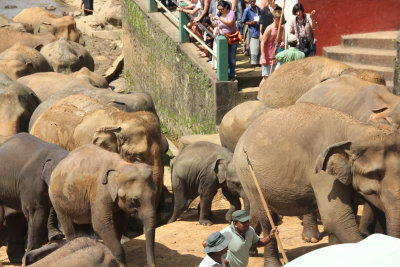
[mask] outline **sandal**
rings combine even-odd
[[[203,58],[205,57],[208,57],[207,53],[203,52],[202,52],[198,55]]]

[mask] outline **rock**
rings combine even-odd
[[[8,9],[12,9],[19,8],[15,5],[7,5],[3,8]]]
[[[52,5],[48,5],[50,6],[46,6],[45,9],[51,11],[57,10],[55,9],[57,8]]]
[[[99,11],[94,16],[96,17],[98,24],[107,25],[105,24],[110,24],[116,26],[121,26],[122,24],[122,20],[121,1],[119,0],[107,0],[101,7]]]
[[[120,55],[113,63],[111,67],[106,71],[105,76],[106,79],[109,83],[118,77],[122,70],[123,66],[124,56],[122,55]]]

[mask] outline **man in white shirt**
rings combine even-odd
[[[229,232],[222,233],[217,231],[211,234],[206,240],[206,246],[203,250],[208,254],[202,261],[198,267],[226,267],[224,260],[222,259],[222,255],[226,254],[228,248],[228,244],[230,243],[232,236],[233,235]]]

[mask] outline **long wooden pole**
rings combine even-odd
[[[278,43],[281,27],[282,21],[283,19],[285,6],[286,0],[284,0],[282,9],[279,24],[277,34],[275,41],[275,48],[276,48],[273,53],[274,53],[273,59],[275,59],[276,52],[278,47]],[[269,75],[273,72],[274,68],[274,60],[272,60],[271,68],[270,71]]]
[[[272,228],[276,227],[275,226],[275,225],[270,212],[267,204],[264,197],[257,179],[255,175],[254,170],[248,156],[247,151],[243,148],[244,153],[245,153],[248,165],[253,179],[254,183],[255,184],[263,205]],[[288,264],[288,260],[282,244],[278,233],[277,232],[276,237],[276,238],[278,246],[279,249],[282,254],[284,260],[284,264]]]

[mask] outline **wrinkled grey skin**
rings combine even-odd
[[[61,38],[61,39],[46,45],[42,47],[40,51],[42,54],[53,68],[55,72],[63,73],[67,74],[72,73],[78,71],[83,67],[87,67],[89,70],[94,71],[94,61],[92,57],[85,47],[77,43]]]
[[[222,146],[228,148],[233,153],[237,142],[242,134],[251,123],[262,113],[271,109],[261,102],[259,101],[246,101],[232,108],[229,112],[225,114],[220,124],[219,129],[219,133],[221,144]]]
[[[40,103],[40,101],[32,90],[25,86],[17,82],[12,80],[4,73],[0,73],[0,136],[10,136],[19,132],[23,132],[28,131],[28,127],[29,121],[34,110]]]
[[[128,94],[122,94],[116,93],[110,90],[104,89],[100,89],[94,90],[90,88],[74,88],[67,90],[62,90],[50,96],[37,107],[31,117],[29,124],[29,131],[39,116],[51,106],[59,101],[65,97],[72,95],[80,94],[90,96],[95,98],[101,102],[108,105],[113,106],[123,111],[129,112],[142,111],[147,111],[151,112],[156,113],[154,103],[150,95],[146,93],[132,92]]]
[[[298,99],[296,103],[309,102],[336,109],[346,113],[362,121],[366,122],[388,124],[398,128],[400,127],[400,97],[391,93],[386,86],[371,83],[350,75],[345,75],[335,78],[329,79],[315,86]]]
[[[147,266],[154,264],[154,245],[156,210],[156,193],[157,187],[152,179],[153,172],[150,165],[138,162],[130,163],[124,160],[116,153],[107,151],[95,145],[87,144],[74,149],[65,159],[61,161],[52,173],[49,189],[49,196],[60,221],[66,237],[67,241],[81,234],[88,234],[87,225],[92,226],[94,231],[104,242],[118,260],[125,263],[125,254],[120,242],[121,237],[126,225],[128,214],[137,213],[143,222],[146,239]]]
[[[400,97],[391,93],[386,86],[372,83],[363,80],[357,77],[349,75],[342,75],[340,77],[329,79],[315,86],[298,99],[296,103],[302,103],[304,102],[313,103],[332,108],[346,113],[362,121],[379,125],[383,127],[390,125],[397,129],[400,127]],[[377,207],[367,207],[368,202],[364,206],[363,215],[360,224],[360,231],[366,234],[373,233],[375,227],[381,232],[385,227],[384,222],[381,226],[383,218],[381,218],[383,213],[378,211]],[[370,211],[375,210],[378,215],[376,219]],[[374,226],[369,224],[375,224],[376,221],[379,225]]]
[[[68,152],[57,145],[48,143],[26,133],[19,133],[8,139],[0,148],[0,189],[0,204],[21,213],[23,213],[28,224],[28,235],[26,247],[27,251],[40,247],[47,238],[46,229],[47,221],[50,205],[47,189],[52,171],[63,158],[67,156]],[[13,260],[20,261],[21,257]],[[12,236],[9,240],[13,240]]]
[[[249,211],[248,202],[243,190],[240,185],[232,161],[233,154],[227,149],[218,145],[209,142],[201,141],[189,145],[183,149],[172,163],[172,187],[174,195],[174,205],[173,214],[168,223],[173,222],[188,208],[190,204],[196,197],[200,195],[200,215],[199,222],[203,225],[212,225],[211,217],[212,218],[211,208],[212,200],[220,187],[224,195],[231,205],[226,215],[226,220],[231,222],[231,214],[236,210],[241,210],[240,196],[244,199],[245,207]]]
[[[286,216],[297,216],[315,212],[319,210],[324,228],[329,234],[329,243],[357,242],[363,238],[357,226],[353,203],[354,198],[359,194],[367,201],[386,212],[388,234],[395,237],[400,237],[400,148],[400,134],[396,131],[386,131],[372,125],[361,122],[344,113],[328,108],[308,103],[300,103],[295,105],[271,111],[260,116],[248,128],[240,139],[235,150],[233,160],[243,188],[251,203],[251,212],[260,219],[264,232],[268,233],[270,229],[262,206],[247,164],[245,150],[251,162],[265,199],[271,211]],[[265,265],[272,266],[280,266],[277,247],[275,241],[266,246],[264,251]]]
[[[26,266],[39,267],[51,267],[68,266],[72,267],[85,266],[112,267],[124,266],[119,260],[115,258],[109,248],[100,242],[88,237],[78,237],[66,243],[52,243],[41,248],[28,252],[26,258]]]

